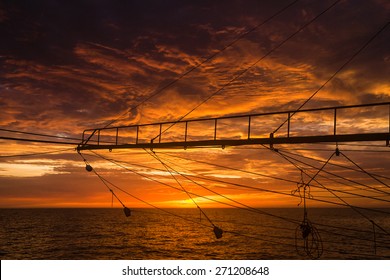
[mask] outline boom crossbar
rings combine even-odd
[[[208,118],[185,120],[174,122],[163,122],[102,128],[88,129],[83,132],[82,142],[78,146],[78,150],[115,149],[146,148],[150,149],[165,148],[175,148],[224,146],[254,145],[263,144],[267,145],[282,144],[326,143],[335,142],[385,141],[389,146],[390,134],[390,102],[368,104],[320,108],[300,110],[299,112],[289,111],[227,116],[215,118]],[[285,129],[274,135],[271,131],[286,119]],[[164,132],[164,128],[173,127]]]

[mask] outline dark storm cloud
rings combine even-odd
[[[209,33],[203,28],[196,28],[202,25],[211,25],[215,28],[223,28],[227,22],[221,22],[221,17],[230,20],[236,16],[237,12],[250,11],[251,1],[243,5],[238,1],[230,1],[223,5],[211,4],[206,1],[197,2],[196,5],[190,1],[32,1],[3,1],[1,17],[3,23],[0,31],[8,38],[1,48],[3,53],[17,56],[23,59],[42,61],[49,64],[58,63],[74,63],[73,49],[79,41],[90,41],[109,45],[120,49],[127,48],[136,40],[135,50],[141,51],[142,53],[155,50],[154,43],[162,39],[155,35],[164,35],[167,42],[173,45],[178,45],[188,52],[199,50],[203,55],[205,47],[212,39]]]

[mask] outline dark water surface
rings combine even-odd
[[[295,244],[302,246],[303,242],[301,230],[296,235],[296,229],[303,218],[302,209],[259,209],[271,215],[258,214],[238,209],[203,209],[214,224],[224,230],[223,238],[216,239],[211,225],[203,216],[201,220],[198,209],[166,209],[172,215],[153,209],[134,209],[131,217],[126,218],[122,209],[0,209],[0,259],[179,259],[308,259],[308,256],[298,254]],[[390,231],[390,215],[374,212],[366,213],[373,223],[349,209],[310,209],[309,218],[320,234],[323,248],[321,259],[390,259],[390,236],[382,230]],[[381,210],[390,212],[390,208]],[[289,219],[297,220],[296,224]]]

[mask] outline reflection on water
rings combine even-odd
[[[152,209],[132,209],[132,216],[126,218],[121,209],[0,209],[0,259],[7,259],[305,259],[306,257],[297,254],[295,243],[295,232],[297,224],[276,217],[292,218],[298,221],[302,220],[302,209],[262,209],[276,216],[266,216],[238,209],[204,209],[214,224],[223,229],[224,233],[222,239],[216,239],[211,224],[205,219],[200,220],[199,212],[195,209],[170,209],[166,210],[186,219]],[[321,259],[375,259],[390,258],[390,237],[377,228],[374,235],[372,223],[348,209],[311,209],[310,218],[320,232],[324,249]],[[370,213],[372,219],[386,230],[390,232],[390,214]]]

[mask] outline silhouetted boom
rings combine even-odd
[[[148,149],[167,148],[212,147],[219,146],[262,145],[289,144],[359,142],[384,141],[388,147],[390,138],[390,102],[380,103],[320,108],[302,110],[298,112],[288,111],[209,118],[186,120],[175,122],[163,122],[148,124],[89,129],[84,131],[82,142],[78,145],[78,150],[148,148]],[[274,135],[273,129],[286,120],[284,130]]]

